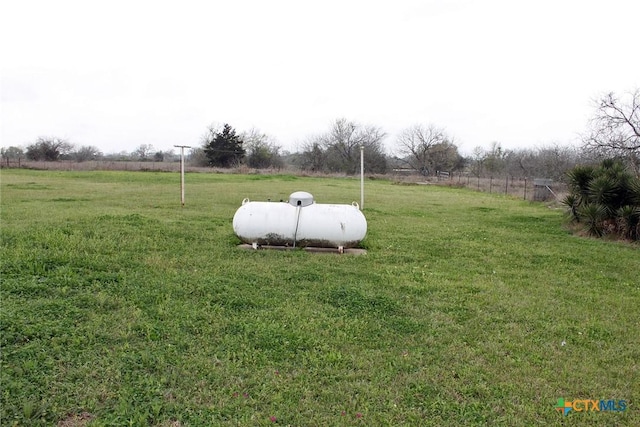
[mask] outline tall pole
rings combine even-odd
[[[184,170],[184,149],[187,148],[191,148],[190,146],[186,146],[174,145],[174,147],[182,149],[181,150],[181,159],[180,163],[181,169],[181,206],[184,207],[185,203],[185,191]]]
[[[360,185],[361,199],[360,208],[363,209],[364,207],[364,145],[360,145],[360,178]]]

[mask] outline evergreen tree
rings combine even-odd
[[[207,133],[203,139],[204,145],[203,149],[210,166],[225,167],[230,167],[238,165],[245,155],[245,150],[243,147],[243,140],[229,124],[224,124],[222,131],[217,130],[213,127],[209,128]]]

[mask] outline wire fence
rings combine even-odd
[[[533,179],[525,177],[521,178],[505,177],[496,177],[483,178],[459,175],[452,177],[449,182],[454,182],[468,188],[484,192],[507,195],[533,201],[545,201],[558,200],[567,191],[566,184],[544,179]]]
[[[428,184],[470,189],[494,194],[498,194],[533,201],[560,201],[567,192],[566,184],[540,179],[507,177],[480,177],[462,173],[438,172],[435,176],[425,177],[412,171],[396,169],[386,175],[368,175],[368,178],[385,178],[405,183]],[[32,161],[21,159],[16,160],[2,159],[0,166],[4,168],[22,168],[48,170],[81,171],[104,170],[180,172],[180,162],[174,162],[100,160],[79,162],[70,160],[56,161]],[[298,174],[302,176],[347,176],[343,174],[331,174],[311,173],[303,171],[285,168],[281,169],[255,170],[243,165],[237,168],[218,168],[191,166],[187,164],[184,169],[188,172],[217,173],[256,173],[273,174],[277,173]]]
[[[522,177],[481,177],[463,173],[438,172],[436,176],[426,177],[414,174],[399,173],[396,169],[394,177],[397,181],[436,185],[460,188],[467,188],[477,191],[503,195],[530,201],[560,201],[567,192],[566,184],[545,179]]]

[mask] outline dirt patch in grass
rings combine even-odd
[[[57,423],[57,427],[82,427],[87,426],[89,422],[95,418],[93,414],[87,412],[83,412],[79,414],[69,414],[65,419],[61,420]]]

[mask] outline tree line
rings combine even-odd
[[[101,150],[94,146],[76,146],[67,140],[56,137],[38,137],[35,142],[27,146],[26,150],[20,147],[12,146],[0,149],[0,154],[3,161],[8,162],[8,161],[15,162],[19,160],[40,161],[46,161],[50,162],[61,161],[73,161],[80,162],[100,160],[105,160],[124,161],[128,160],[139,161],[176,161],[180,158],[175,154],[173,150],[168,151],[164,151],[155,150],[152,144],[142,144],[133,151],[108,154],[103,154]]]
[[[396,136],[392,154],[385,153],[384,142],[388,136],[382,128],[341,118],[334,120],[327,131],[307,138],[298,152],[285,152],[274,138],[256,129],[239,132],[229,124],[209,126],[201,138],[199,146],[191,150],[187,159],[192,165],[229,168],[244,165],[256,169],[289,167],[311,172],[357,174],[359,170],[361,153],[363,154],[365,169],[368,173],[416,173],[426,177],[436,175],[442,171],[480,177],[508,177],[512,179],[535,177],[562,179],[567,171],[579,164],[593,164],[606,158],[616,158],[636,175],[640,175],[640,89],[621,95],[610,93],[596,101],[593,115],[582,138],[582,145],[577,147],[554,144],[542,147],[510,150],[503,148],[501,143],[493,142],[489,148],[476,147],[469,156],[461,156],[456,139],[443,128],[431,123],[411,125]],[[55,137],[40,137],[24,150],[19,147],[2,148],[1,153],[3,160],[23,159],[41,161],[71,160],[76,161],[100,160],[177,161],[179,157],[172,151],[157,151],[149,144],[142,144],[131,152],[105,155],[93,146],[75,147],[66,140]]]

